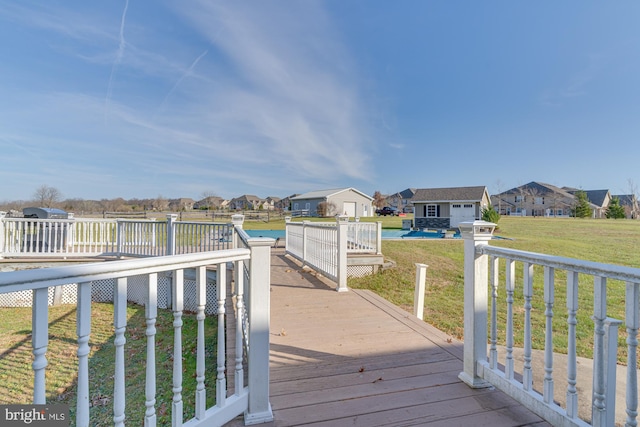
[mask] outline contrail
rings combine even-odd
[[[190,66],[176,82],[169,92],[167,94],[160,105],[158,110],[162,110],[169,98],[175,90],[186,77],[190,75],[192,71],[199,62],[208,52],[208,50],[206,50],[198,56],[192,63]]]
[[[112,68],[108,84],[107,92],[105,100],[105,124],[106,122],[109,102],[111,98],[112,94],[112,84],[115,73],[118,67],[122,60],[124,53],[126,42],[124,36],[124,29],[127,10],[129,1],[126,0],[124,9],[122,14],[119,37],[119,45],[114,62],[112,65]]]

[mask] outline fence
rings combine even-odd
[[[472,387],[484,387],[492,385],[506,392],[554,425],[587,426],[589,418],[593,426],[637,425],[638,386],[637,379],[637,336],[639,324],[640,280],[640,269],[591,262],[496,247],[488,245],[495,224],[478,221],[460,225],[465,244],[465,291],[464,370],[459,377]],[[579,397],[578,379],[577,344],[586,341],[586,337],[579,338],[577,325],[588,321],[590,316],[593,324],[593,361],[592,378],[586,378],[587,388],[592,387],[592,395]],[[627,356],[626,391],[616,390],[616,362],[618,358],[618,325],[625,326],[626,348],[619,351]],[[534,371],[533,364],[532,336],[535,328],[541,328],[544,332],[543,368],[541,372]],[[622,282],[625,290],[624,301],[607,301],[608,280]],[[523,350],[522,371],[517,373],[514,366],[516,331],[522,332]],[[554,321],[554,305],[557,300],[566,302],[565,327],[561,328]],[[566,365],[557,369],[554,363],[554,344],[566,343]],[[624,304],[626,313],[624,321],[608,318],[608,311]],[[498,361],[498,331],[505,332],[505,356],[502,362]],[[566,278],[566,293],[557,293],[556,278]],[[579,286],[579,275],[592,278],[593,286]],[[544,320],[536,327],[532,321],[534,312],[544,313]],[[616,393],[624,395],[617,403],[627,406],[616,413]],[[581,411],[579,401],[591,402],[590,408]],[[558,396],[555,390],[558,385],[564,386],[564,396]],[[537,389],[534,389],[534,378],[538,378]],[[518,331],[517,325],[522,325],[523,330]],[[504,300],[497,298],[501,294],[505,296]],[[565,329],[562,335],[557,329]],[[557,402],[564,401],[564,407]],[[564,373],[560,379],[558,372]]]
[[[356,254],[381,254],[381,222],[371,223],[348,222],[347,216],[339,216],[335,223],[306,221],[300,222],[293,222],[288,219],[286,221],[286,251],[304,264],[316,270],[337,283],[336,290],[340,292],[347,291],[348,264],[347,259],[349,253]]]
[[[17,258],[24,257],[89,257],[105,255],[120,256],[157,256],[227,249],[232,247],[234,228],[228,223],[183,222],[177,221],[177,214],[169,214],[166,221],[115,219],[86,219],[82,218],[64,219],[0,218],[0,258],[5,257]]]
[[[196,378],[195,418],[186,422],[184,426],[211,425],[219,426],[244,413],[246,424],[264,423],[273,419],[269,402],[268,366],[269,360],[270,247],[274,239],[251,239],[243,233],[239,236],[243,247],[192,254],[185,254],[1,273],[0,278],[0,294],[28,291],[33,292],[32,307],[32,344],[34,360],[32,367],[34,376],[33,404],[46,404],[45,391],[46,387],[45,368],[57,361],[46,359],[49,334],[48,311],[49,289],[53,287],[76,287],[77,301],[77,339],[78,351],[76,426],[92,426],[90,411],[91,391],[93,385],[89,381],[89,362],[91,330],[92,289],[95,282],[114,279],[113,299],[114,305],[115,350],[114,385],[112,406],[114,425],[123,426],[125,422],[126,396],[126,353],[127,303],[130,287],[142,292],[145,308],[146,364],[146,392],[144,425],[156,425],[156,319],[158,311],[158,276],[171,277],[171,309],[173,313],[173,397],[170,410],[173,425],[182,425],[183,411],[182,386],[184,378]],[[195,269],[197,326],[197,364],[194,372],[184,372],[182,361],[182,317],[185,311],[185,273],[186,269]],[[211,359],[205,355],[205,315],[208,306],[206,270],[208,265],[216,265],[216,314],[218,318],[217,344],[217,377],[210,383],[205,382],[205,362]],[[226,336],[225,323],[228,315],[224,306],[231,304],[236,315],[237,327],[232,338]],[[234,296],[227,292],[227,264],[232,264],[235,273]],[[228,338],[235,342],[235,357],[231,366],[227,366],[225,344]],[[215,406],[207,407],[206,396],[213,388],[215,382]],[[233,378],[233,392],[228,394],[227,371]],[[247,363],[246,386],[244,367],[245,358]]]

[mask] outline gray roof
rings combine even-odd
[[[296,196],[291,198],[291,200],[314,199],[326,198],[339,193],[342,192],[351,190],[373,201],[372,197],[353,188],[349,187],[350,188],[341,188],[335,189],[319,190],[306,193]]]
[[[498,196],[512,195],[510,194],[520,195],[522,194],[536,196],[542,196],[546,195],[550,193],[554,193],[565,197],[572,198],[572,193],[565,188],[560,188],[556,186],[549,184],[538,182],[533,181],[526,184],[513,188],[502,193]]]
[[[458,201],[481,201],[483,198],[486,191],[486,186],[476,186],[472,187],[459,187],[443,188],[421,189],[417,189],[412,199],[413,203],[420,202],[435,202]]]

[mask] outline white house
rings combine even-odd
[[[322,216],[329,217],[342,214],[352,217],[364,217],[373,216],[374,212],[372,206],[373,197],[353,188],[342,188],[338,189],[319,190],[306,193],[290,198],[293,213],[302,211],[309,216]]]
[[[417,189],[412,200],[414,208],[414,228],[430,228],[441,229],[456,228],[462,222],[480,219],[484,208],[488,207],[490,203],[490,197],[486,186],[477,186],[473,187],[459,187],[445,188]]]

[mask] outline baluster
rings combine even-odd
[[[225,311],[226,289],[226,268],[225,264],[218,264],[216,277],[218,297],[218,337],[217,341],[218,345],[217,360],[217,373],[216,396],[216,402],[218,407],[222,407],[225,405],[226,397],[225,357],[226,353],[225,342],[226,344],[225,331]]]
[[[495,256],[490,256],[489,266],[490,264],[490,278],[489,278],[492,290],[491,297],[491,322],[490,345],[490,368],[494,370],[497,369],[498,362],[497,349],[497,303],[499,279],[498,275],[499,263],[499,259]]]
[[[157,297],[158,277],[158,273],[152,273],[148,275],[148,288],[147,299],[145,309],[147,346],[146,357],[146,374],[145,403],[146,409],[145,413],[144,426],[149,427],[155,426],[157,417],[155,408],[156,400],[156,371],[155,344],[157,309]]]
[[[127,278],[118,278],[117,280],[114,298],[114,319],[115,337],[114,341],[115,349],[115,362],[113,410],[114,414],[113,420],[116,427],[124,426],[125,414],[125,362],[124,347],[126,342],[125,333],[127,321]]]
[[[553,316],[554,294],[554,279],[555,269],[551,267],[544,267],[544,292],[545,314],[546,321],[545,326],[545,347],[544,362],[545,368],[543,392],[543,399],[545,403],[552,404],[554,400],[553,365],[553,329],[552,324]]]
[[[507,314],[506,337],[506,350],[505,371],[505,375],[508,380],[513,380],[514,376],[513,344],[513,297],[515,285],[515,264],[514,260],[508,259],[506,261],[506,292]]]
[[[532,366],[531,367],[532,355],[531,319],[531,310],[532,306],[531,302],[533,294],[533,284],[534,268],[533,264],[528,263],[524,263],[523,268],[524,290],[523,288],[524,300],[525,319],[524,332],[524,350],[523,381],[523,389],[527,391],[531,390],[533,385]]]
[[[605,383],[605,372],[604,339],[605,332],[604,323],[607,315],[606,304],[606,277],[594,276],[594,313],[593,317],[594,323],[594,355],[593,388],[592,422],[595,427],[606,427]]]
[[[207,286],[206,267],[201,266],[196,269],[197,308],[197,358],[196,375],[195,410],[195,418],[204,420],[206,408],[205,369],[205,327],[204,323],[205,319],[206,294]]]
[[[173,381],[172,422],[172,426],[181,426],[183,419],[182,382],[182,327],[183,323],[182,319],[183,309],[184,270],[174,270],[173,291],[174,343],[173,366]]]
[[[627,416],[625,426],[629,427],[637,425],[638,388],[637,373],[637,350],[638,342],[637,337],[639,325],[639,315],[640,283],[626,282],[626,324],[627,338],[626,342],[628,347],[627,360],[626,403],[626,410]]]
[[[568,312],[568,352],[567,369],[568,379],[566,409],[567,415],[571,418],[576,418],[578,415],[578,396],[576,387],[577,379],[577,361],[576,338],[576,333],[578,302],[578,272],[567,271],[567,300],[566,304]]]
[[[76,424],[77,427],[88,427],[90,422],[89,385],[88,356],[90,352],[90,348],[89,344],[91,328],[91,282],[79,283],[77,289],[77,325],[78,347],[77,353],[78,359],[77,395]]]
[[[32,344],[34,359],[32,366],[34,373],[34,389],[33,404],[46,404],[45,381],[45,369],[48,364],[46,356],[48,341],[48,288],[33,289],[32,320]]]
[[[235,394],[239,396],[242,392],[244,385],[243,381],[244,377],[243,364],[243,341],[244,297],[244,286],[243,261],[239,260],[236,265],[236,281],[235,285],[236,297],[236,347],[235,370]]]

